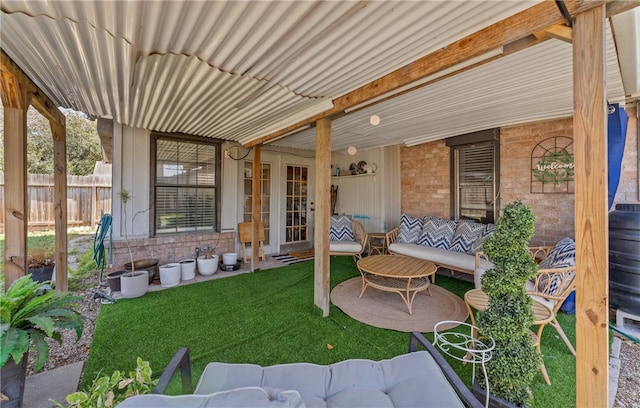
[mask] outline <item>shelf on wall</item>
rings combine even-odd
[[[331,176],[332,179],[340,179],[353,178],[360,177],[375,176],[379,173],[363,173],[361,174],[351,175]]]

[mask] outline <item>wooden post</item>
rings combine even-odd
[[[252,184],[252,228],[251,251],[251,271],[259,270],[259,263],[260,257],[259,253],[260,249],[259,240],[260,235],[259,230],[259,224],[261,220],[261,151],[260,146],[254,146],[253,149]]]
[[[573,27],[574,113],[575,187],[575,226],[577,279],[576,290],[576,407],[606,407],[608,402],[608,250],[607,165],[607,110],[605,81],[606,77],[605,6],[600,6],[576,16]]]
[[[329,244],[330,206],[331,166],[331,119],[323,118],[316,122],[316,199],[314,243],[315,248],[314,269],[314,302],[323,312],[323,317],[327,317],[329,312],[330,267]]]
[[[55,238],[56,290],[63,291],[68,291],[67,258],[67,187],[66,164],[66,126],[57,122],[51,121],[50,124],[53,138],[54,162],[54,204]]]
[[[10,72],[2,71],[0,77],[2,88],[2,101],[4,108],[4,148],[5,170],[5,267],[5,288],[9,287],[12,282],[25,275],[27,270],[28,203],[27,186],[27,112],[29,105],[29,99],[25,87]]]

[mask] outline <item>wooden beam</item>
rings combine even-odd
[[[552,38],[558,39],[572,44],[573,38],[573,32],[572,28],[567,26],[563,24],[557,24],[547,28],[545,31],[548,36]]]
[[[49,97],[45,95],[10,57],[2,50],[0,50],[0,71],[13,75],[19,83],[23,84],[29,96],[31,104],[44,116],[51,122],[55,122],[62,125],[65,124],[66,118]]]
[[[315,249],[314,260],[314,302],[323,312],[324,318],[329,315],[330,264],[329,247],[330,203],[331,173],[331,121],[327,119],[319,119],[316,124],[316,163],[315,189],[316,195],[314,242]]]
[[[12,74],[3,70],[0,74],[0,81],[4,114],[4,149],[5,171],[5,192],[4,196],[5,206],[5,288],[9,287],[12,282],[25,275],[27,270],[28,201],[27,188],[27,143],[26,138],[27,126],[28,94],[24,85]]]
[[[261,184],[260,180],[261,176],[261,150],[260,146],[255,146],[253,149],[252,185],[252,218],[251,263],[251,271],[259,270],[259,263],[260,257],[259,252],[260,248],[259,241],[260,233],[259,228],[259,224],[261,220]]]
[[[67,236],[67,197],[66,156],[66,126],[57,122],[50,122],[53,139],[54,165],[54,218],[55,238],[56,290],[63,291],[68,291],[67,258],[67,249],[68,245]]]
[[[576,407],[606,407],[608,403],[608,350],[608,214],[607,191],[607,126],[606,75],[605,8],[601,6],[580,14],[575,17],[573,48],[574,94],[575,200],[576,274]]]
[[[342,113],[346,109],[356,106],[410,84],[425,77],[500,47],[508,47],[512,44],[554,25],[561,24],[566,21],[553,1],[545,1],[483,29],[402,67],[347,94],[333,100],[333,108],[317,114],[265,136],[257,138],[247,143],[247,147],[259,145],[322,119]],[[623,1],[601,0],[576,0],[566,2],[570,14],[574,15],[608,3],[607,12],[609,16],[638,6],[640,0]],[[529,41],[531,46],[536,41]]]

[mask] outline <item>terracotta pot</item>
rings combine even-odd
[[[2,379],[2,392],[8,399],[8,401],[2,401],[1,406],[4,408],[17,408],[21,407],[23,399],[26,374],[28,358],[28,352],[23,355],[23,356],[20,362],[17,365],[11,357],[9,359],[1,369],[0,376]]]

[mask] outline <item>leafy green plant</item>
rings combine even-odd
[[[137,366],[135,371],[130,371],[128,378],[123,371],[114,371],[112,375],[97,376],[87,391],[80,391],[67,395],[66,400],[70,408],[94,408],[111,407],[115,406],[131,396],[147,394],[151,393],[158,380],[152,380],[152,372],[149,362],[137,357]],[[57,407],[64,407],[64,405],[56,402]]]
[[[529,333],[529,328],[534,320],[531,298],[525,292],[525,281],[535,278],[537,267],[528,250],[528,243],[534,232],[535,217],[531,210],[519,200],[505,206],[503,213],[497,224],[496,233],[483,244],[483,250],[495,265],[482,276],[482,288],[489,298],[489,307],[478,315],[478,327],[483,334],[494,339],[496,344],[492,358],[486,366],[492,393],[508,401],[521,405],[527,404],[531,398],[530,386],[540,364],[540,358]]]
[[[47,283],[39,283],[32,280],[29,274],[14,281],[4,294],[0,295],[0,366],[4,366],[10,357],[17,363],[22,359],[23,355],[31,349],[34,356],[34,370],[39,371],[46,362],[49,352],[49,347],[45,339],[52,338],[61,343],[62,339],[61,334],[56,330],[71,329],[76,330],[76,340],[80,339],[84,328],[84,322],[75,302],[81,298],[68,292],[53,291]]]

